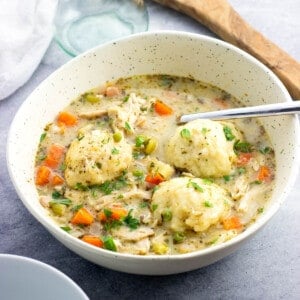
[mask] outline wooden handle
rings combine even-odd
[[[156,2],[169,7],[186,14],[203,24],[223,39],[235,45],[251,54],[271,69],[281,80],[285,85],[291,95],[295,99],[300,99],[300,64],[279,47],[270,41],[244,21],[240,15],[236,12],[226,0],[153,0]]]

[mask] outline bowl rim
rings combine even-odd
[[[101,255],[107,257],[130,259],[135,259],[140,261],[151,260],[184,260],[211,254],[239,243],[255,234],[260,229],[273,217],[289,194],[296,180],[299,171],[300,159],[300,151],[295,151],[296,155],[294,162],[289,174],[285,190],[264,214],[243,232],[226,242],[203,249],[183,254],[149,255],[144,256],[133,254],[114,252],[93,246],[86,243],[62,230],[57,226],[45,217],[36,212],[21,190],[21,188],[15,180],[13,171],[10,162],[13,158],[10,150],[15,128],[23,110],[26,106],[28,101],[37,89],[41,89],[45,84],[64,68],[88,55],[93,53],[99,49],[118,43],[127,43],[134,39],[143,37],[154,36],[176,36],[184,38],[188,38],[221,46],[240,55],[251,63],[256,65],[269,75],[282,91],[287,102],[293,101],[286,88],[277,76],[266,66],[254,57],[243,50],[229,43],[219,39],[200,34],[182,31],[166,30],[160,30],[158,31],[151,31],[138,33],[110,41],[92,48],[85,52],[77,56],[61,66],[52,73],[37,86],[20,106],[11,124],[7,138],[6,155],[7,165],[10,177],[19,197],[25,206],[29,211],[51,234],[69,242],[74,245],[89,250],[89,253]],[[296,136],[295,149],[300,149],[300,134],[298,115],[292,117]]]
[[[61,271],[56,268],[55,267],[38,260],[29,257],[13,254],[4,253],[0,253],[0,263],[3,262],[18,262],[18,265],[22,264],[26,266],[31,265],[33,265],[37,267],[41,270],[46,273],[51,273],[61,280],[63,280],[64,284],[66,284],[67,283],[70,288],[76,292],[81,298],[82,299],[86,299],[86,300],[90,299],[88,297],[83,290],[78,284],[65,274]]]

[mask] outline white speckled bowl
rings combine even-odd
[[[261,120],[271,138],[276,154],[277,169],[276,174],[276,185],[270,206],[259,220],[240,235],[224,244],[214,246],[194,253],[170,256],[137,256],[116,253],[96,248],[74,238],[54,224],[38,201],[38,196],[34,183],[34,159],[40,136],[46,123],[51,122],[60,110],[69,104],[71,100],[80,94],[106,81],[139,74],[155,74],[159,73],[183,76],[192,76],[196,79],[216,85],[237,97],[246,105],[257,105],[266,103],[289,102],[291,98],[283,85],[272,72],[248,54],[222,41],[194,34],[178,32],[151,32],[135,35],[97,47],[75,58],[48,77],[25,101],[16,115],[8,137],[7,159],[10,176],[21,199],[30,212],[63,244],[85,258],[97,264],[116,270],[139,274],[170,274],[193,270],[212,263],[233,252],[263,226],[275,213],[287,195],[295,179],[299,163],[299,127],[297,117],[290,116],[270,117]]]

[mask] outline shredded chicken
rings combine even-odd
[[[150,228],[145,226],[141,226],[134,230],[130,229],[131,228],[124,226],[122,226],[117,229],[113,229],[112,231],[114,236],[122,240],[127,241],[139,241],[147,237],[152,236],[154,235],[154,231]]]
[[[101,109],[103,110],[97,110],[88,112],[84,112],[79,114],[79,117],[86,119],[92,119],[101,117],[108,114],[108,112],[105,108],[105,110]]]

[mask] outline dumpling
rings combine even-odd
[[[166,161],[176,167],[184,169],[191,173],[197,177],[221,177],[230,173],[232,168],[232,164],[236,159],[236,155],[233,149],[233,146],[235,139],[239,139],[241,135],[235,128],[233,124],[225,122],[224,123],[208,120],[195,120],[177,128],[174,135],[170,139],[165,149]],[[227,139],[225,135],[225,131],[227,135]]]
[[[153,195],[151,205],[153,212],[154,219],[159,223],[163,221],[165,226],[174,231],[184,231],[188,229],[200,232],[207,230],[210,226],[215,224],[227,216],[232,205],[232,201],[225,189],[207,180],[198,178],[178,177],[165,182],[161,183]]]
[[[120,175],[132,162],[132,147],[123,138],[120,142],[115,142],[112,136],[112,134],[104,131],[94,130],[93,131],[86,133],[82,139],[74,139],[67,152],[65,162],[66,167],[65,172],[65,176],[67,184],[72,187],[76,187],[78,184],[87,185],[100,184],[108,180],[111,180]]]

